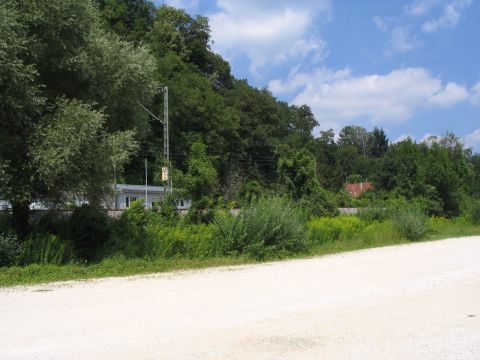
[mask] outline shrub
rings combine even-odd
[[[247,233],[246,233],[244,221],[241,221],[240,214],[238,218],[224,211],[218,211],[215,216],[214,223],[216,234],[214,238],[215,241],[213,247],[215,254],[220,255],[237,255],[243,251],[243,245],[245,245]]]
[[[303,210],[308,218],[317,217],[329,217],[338,216],[339,212],[335,204],[334,197],[330,193],[323,189],[318,186],[313,191],[311,194],[300,199],[299,205]]]
[[[429,228],[428,224],[429,224],[428,218],[423,207],[417,203],[413,202],[414,203],[407,203],[396,205],[389,210],[391,220],[402,236],[411,241],[415,241],[421,239],[427,232]]]
[[[267,257],[281,257],[290,253],[297,253],[306,249],[305,234],[302,212],[290,200],[280,197],[264,197],[253,201],[244,208],[237,217],[218,212],[215,221],[217,229],[216,249],[221,251],[225,254],[234,254],[245,253],[257,259],[263,259]]]
[[[131,206],[123,212],[119,220],[114,223],[114,229],[112,233],[110,241],[107,242],[105,251],[107,255],[112,255],[121,254],[129,258],[145,256],[146,246],[146,233],[145,228],[148,222],[148,213],[143,202],[144,201],[136,201],[131,203]]]
[[[88,205],[83,205],[74,210],[67,224],[67,236],[71,243],[76,257],[85,260],[90,261],[98,259],[100,256],[99,252],[108,240],[110,235],[110,229],[108,216],[104,210]]]
[[[352,216],[343,216],[335,218],[317,218],[310,220],[307,224],[307,230],[308,242],[310,246],[321,245],[328,242],[332,242],[341,239],[350,239],[357,233],[363,230],[366,225],[363,221],[356,217]]]
[[[179,219],[179,215],[175,203],[175,197],[172,195],[168,195],[160,204],[159,208],[154,208],[147,212],[148,218],[147,222],[150,224],[162,224],[168,226],[174,226],[178,223]]]
[[[359,208],[357,215],[361,220],[369,224],[378,221],[380,222],[388,219],[389,215],[385,204],[377,203],[372,202],[363,208]]]
[[[26,241],[24,250],[20,257],[20,262],[22,265],[35,264],[51,264],[60,265],[72,260],[72,253],[69,244],[55,235],[49,234],[37,234],[35,235],[31,235]]]
[[[55,234],[61,236],[66,235],[66,231],[68,222],[68,217],[64,215],[66,214],[56,210],[52,210],[40,215],[33,225],[33,231],[36,233],[46,233]]]
[[[15,234],[9,233],[0,233],[0,267],[16,265],[19,257],[23,250],[23,245]]]
[[[188,224],[207,224],[212,222],[214,218],[214,201],[208,197],[202,196],[200,199],[193,201],[192,205],[189,210],[185,218],[184,217],[184,222]]]
[[[5,211],[2,211],[0,206],[0,233],[2,233],[6,234],[12,232],[13,232],[12,223],[12,221],[10,213]]]
[[[480,224],[480,200],[474,199],[470,199],[466,201],[465,200],[466,204],[464,206],[464,214],[465,216],[471,223],[476,224]]]
[[[175,257],[200,258],[205,258],[214,255],[213,239],[214,237],[214,225],[209,225],[202,224],[198,225],[191,225],[184,227],[164,227],[157,225],[151,225],[147,226],[146,233],[147,238],[146,251],[147,256],[152,259]]]

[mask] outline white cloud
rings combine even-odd
[[[451,106],[468,99],[469,98],[469,94],[465,87],[459,85],[455,83],[449,82],[443,89],[430,98],[428,103],[433,106],[447,107]]]
[[[413,4],[408,5],[405,7],[405,11],[408,15],[415,16],[421,16],[426,14],[439,3],[442,1],[436,0],[417,0],[412,3]]]
[[[480,106],[480,81],[479,81],[472,87],[471,92],[470,102],[474,105]]]
[[[383,32],[386,32],[388,29],[388,25],[386,21],[380,17],[378,16],[374,16],[372,19],[374,23],[377,27],[377,28]]]
[[[418,141],[421,143],[423,143],[429,146],[431,146],[435,143],[439,143],[442,138],[442,136],[432,133],[427,133]]]
[[[400,135],[397,139],[393,141],[393,143],[397,143],[405,140],[410,139],[413,141],[415,140],[415,137],[413,135],[407,134],[403,134],[401,135]]]
[[[314,78],[316,83],[332,83],[346,78],[351,75],[351,70],[347,68],[342,70],[334,71],[325,67],[316,69],[313,73],[300,73],[294,70],[290,73],[288,82],[284,82],[278,79],[270,81],[268,86],[269,90],[276,94],[290,94],[302,88],[309,89],[315,84],[310,81]]]
[[[423,46],[422,42],[418,40],[414,37],[410,35],[410,28],[405,26],[397,26],[393,29],[389,43],[389,47],[386,54],[397,53],[402,53],[410,51]]]
[[[399,123],[407,121],[421,108],[444,107],[452,106],[468,98],[468,92],[458,84],[452,83],[445,84],[439,79],[423,68],[408,68],[395,70],[384,75],[375,74],[362,76],[354,76],[349,69],[337,71],[326,69],[321,69],[309,74],[305,73],[292,73],[286,81],[275,80],[270,83],[269,88],[274,94],[288,93],[300,91],[292,102],[296,104],[308,104],[312,109],[322,129],[332,128],[337,129],[344,125],[353,121],[367,121],[374,124]]]
[[[307,57],[319,61],[326,55],[326,42],[311,33],[311,27],[315,18],[320,14],[327,15],[330,10],[330,0],[300,0],[293,3],[286,0],[271,1],[261,0],[245,0],[240,2],[233,0],[218,0],[217,5],[220,10],[209,15],[213,45],[213,49],[229,59],[239,56],[247,56],[251,62],[250,70],[254,72],[271,62],[280,63],[292,59],[298,60]]]
[[[199,0],[164,0],[164,3],[168,5],[176,8],[188,10],[189,11],[196,10],[198,7]]]
[[[422,29],[425,32],[430,33],[435,32],[443,28],[451,28],[456,26],[461,16],[461,12],[465,9],[471,4],[472,0],[454,0],[447,3],[444,7],[443,13],[440,17],[428,21],[423,24]]]
[[[411,30],[410,26],[401,25],[397,25],[392,27],[389,40],[388,45],[385,51],[385,55],[390,56],[396,53],[403,53],[411,51],[415,49],[423,46],[423,43],[417,39],[417,37],[411,34]],[[390,27],[395,21],[389,18],[382,18],[378,16],[372,17],[372,19],[377,28],[384,33],[390,33]]]
[[[466,147],[470,147],[475,149],[478,151],[480,148],[480,128],[478,129],[477,129],[470,134],[468,135],[464,138],[465,144]]]

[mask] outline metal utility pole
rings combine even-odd
[[[148,167],[147,158],[145,158],[145,208],[148,208]]]
[[[173,183],[171,173],[171,166],[169,156],[169,129],[168,96],[168,85],[161,88],[164,96],[163,97],[164,102],[163,111],[164,139],[164,159],[165,163],[164,166],[168,169],[167,174],[167,192],[173,193]]]
[[[114,181],[114,210],[117,210],[118,205],[117,204],[117,189],[116,172],[116,165],[114,159],[112,158],[113,165]]]
[[[166,185],[165,187],[167,192],[173,193],[173,182],[171,174],[171,165],[169,155],[169,124],[168,101],[168,86],[163,86],[159,89],[163,94],[163,121],[155,115],[143,105],[137,101],[139,105],[155,119],[159,121],[163,124],[164,136],[164,153],[163,151],[164,159],[164,166],[162,169],[162,181],[166,181]]]

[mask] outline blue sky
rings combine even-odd
[[[337,131],[345,125],[354,124],[371,128],[375,126],[383,127],[392,142],[408,136],[420,141],[430,135],[440,135],[450,130],[462,138],[466,145],[480,153],[480,50],[479,46],[480,26],[480,0],[392,0],[388,1],[332,0],[242,0],[157,0],[186,10],[193,15],[200,14],[210,18],[212,48],[231,63],[233,74],[238,78],[245,78],[256,87],[266,87],[278,98],[294,104],[309,104],[321,126],[315,132],[331,128]]]

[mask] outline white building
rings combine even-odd
[[[118,210],[122,210],[130,207],[130,204],[134,201],[143,200],[147,207],[151,208],[156,204],[160,205],[160,203],[165,198],[167,194],[164,186],[152,186],[125,184],[117,184],[115,191],[116,197],[114,206],[112,207]],[[191,199],[180,199],[175,202],[177,207],[179,210],[189,209],[191,205]]]

